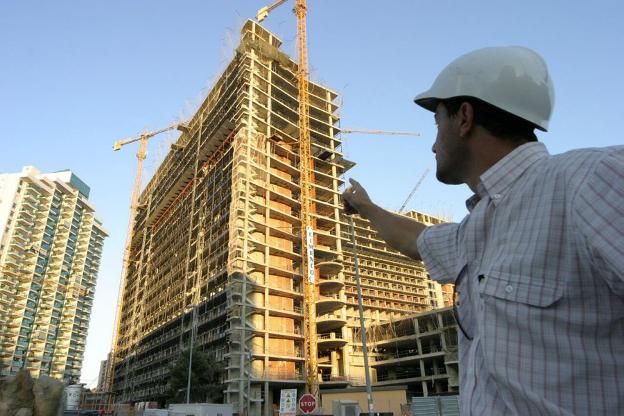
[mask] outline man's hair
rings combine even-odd
[[[474,97],[454,97],[449,99],[441,100],[449,116],[452,117],[457,114],[462,103],[466,102],[472,105],[474,112],[474,122],[480,125],[498,138],[520,144],[524,142],[533,142],[538,140],[534,132],[535,125],[532,123]]]

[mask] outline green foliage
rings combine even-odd
[[[192,357],[190,403],[204,402],[213,403],[222,403],[224,385],[222,382],[224,367],[223,362],[218,362],[210,355],[195,347]],[[185,403],[188,375],[189,349],[185,349],[180,355],[173,366],[170,371],[169,388],[167,399],[167,403]]]

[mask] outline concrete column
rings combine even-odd
[[[339,376],[340,374],[339,364],[338,359],[338,352],[334,350],[335,351],[331,351],[331,373],[332,376]]]
[[[264,416],[272,416],[272,397],[270,393],[269,384],[268,380],[264,385],[264,400],[263,404],[264,408]]]

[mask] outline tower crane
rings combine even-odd
[[[429,172],[430,170],[428,167],[423,173],[415,185],[412,189],[410,193],[399,209],[398,212],[399,214],[403,212],[407,205]]]
[[[313,172],[309,126],[308,59],[306,21],[307,9],[306,0],[295,0],[294,12],[297,19],[298,81],[299,118],[298,122],[299,132],[299,144],[301,203],[301,214],[302,270],[307,272],[304,294],[304,323],[307,334],[305,342],[306,368],[306,392],[319,398],[317,343],[315,292],[315,274],[313,248],[314,240],[314,223],[312,215],[313,209],[312,197],[313,189]],[[277,0],[268,6],[261,8],[257,14],[257,21],[263,21],[272,10],[286,2],[286,0]]]
[[[119,285],[116,312],[113,331],[113,340],[111,348],[111,357],[107,374],[108,377],[106,385],[112,389],[116,358],[116,350],[118,338],[118,329],[121,317],[122,299],[122,292],[127,277],[127,273],[130,255],[130,245],[133,237],[134,221],[138,206],[138,202],[142,180],[143,165],[147,152],[147,143],[150,138],[167,131],[177,129],[183,132],[187,130],[187,125],[183,122],[172,124],[166,127],[153,131],[144,133],[139,135],[116,141],[113,145],[113,150],[118,151],[124,146],[139,141],[139,148],[136,155],[137,161],[137,166],[135,178],[131,196],[130,212],[123,258],[121,279]]]
[[[340,133],[345,134],[353,134],[351,133],[359,134],[369,134],[388,135],[411,136],[420,136],[420,133],[416,132],[402,131],[397,131],[375,130],[366,129],[346,128],[339,128]]]
[[[314,240],[314,221],[312,216],[313,208],[312,196],[313,190],[313,160],[311,156],[311,148],[309,128],[308,58],[306,21],[307,9],[306,0],[295,0],[294,12],[297,19],[298,81],[299,85],[298,97],[299,101],[299,144],[301,203],[301,211],[302,235],[302,270],[306,271],[307,276],[304,293],[304,319],[307,335],[305,343],[306,361],[306,392],[318,398],[319,394],[317,350],[317,343],[315,294],[315,276],[313,248]],[[349,129],[345,128],[339,130],[344,133],[384,134],[418,136],[418,133],[404,132],[387,132],[375,130]],[[258,10],[256,18],[259,22],[263,21],[271,11],[288,1],[278,0]]]

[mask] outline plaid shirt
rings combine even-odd
[[[418,240],[419,251],[433,279],[443,283],[459,282],[458,317],[470,340],[459,332],[461,409],[463,415],[624,415],[624,146],[578,150],[551,157],[542,143],[528,143],[517,148],[483,174],[476,193],[467,202],[469,213],[460,224],[445,224],[428,227]]]

